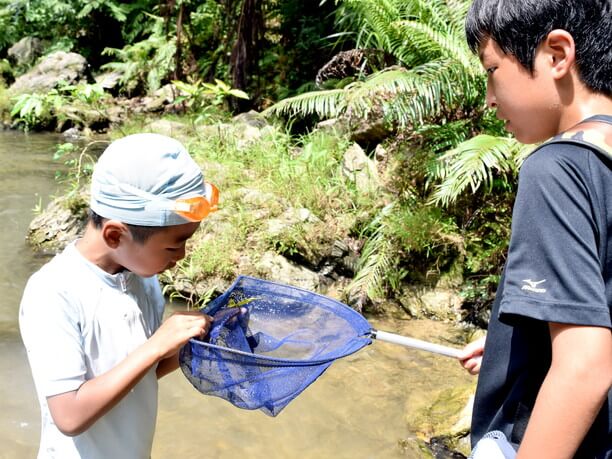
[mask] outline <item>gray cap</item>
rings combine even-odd
[[[169,137],[157,134],[135,134],[117,140],[111,143],[100,157],[94,168],[91,187],[91,209],[102,217],[118,220],[130,224],[144,226],[172,226],[191,221],[174,212],[174,202],[180,198],[188,198],[206,195],[203,173],[181,143]]]

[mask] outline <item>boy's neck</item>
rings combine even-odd
[[[612,115],[612,98],[599,93],[595,93],[587,89],[580,85],[568,98],[571,97],[570,102],[562,108],[559,124],[558,133],[563,132],[571,128],[580,122],[590,117],[597,115]]]
[[[89,261],[97,266],[101,269],[110,274],[115,274],[125,269],[114,261],[110,250],[104,241],[101,235],[101,232],[88,223],[83,237],[76,242],[76,247],[80,254]]]

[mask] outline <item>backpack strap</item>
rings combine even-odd
[[[592,119],[582,122],[562,133],[550,139],[542,144],[537,150],[542,147],[551,143],[569,143],[587,147],[597,152],[609,161],[612,161],[612,123],[603,120]]]

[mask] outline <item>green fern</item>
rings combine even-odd
[[[315,113],[320,116],[326,118],[334,117],[345,111],[347,103],[347,94],[351,89],[350,85],[343,89],[335,89],[323,91],[308,92],[290,98],[284,99],[265,110],[262,114],[274,114],[294,116],[301,115],[310,115]]]
[[[368,298],[373,299],[384,298],[384,287],[386,276],[396,261],[392,244],[391,239],[386,236],[386,225],[385,220],[392,211],[394,206],[393,203],[384,207],[368,226],[365,231],[373,231],[365,244],[357,264],[356,274],[347,288],[347,293],[349,297],[353,297],[361,292],[365,292]]]
[[[495,178],[501,176],[508,182],[516,175],[523,161],[532,149],[533,145],[523,145],[508,137],[499,137],[483,134],[472,138],[460,144],[440,157],[432,167],[430,174],[431,179],[441,181],[435,186],[431,199],[431,203],[446,206],[455,201],[464,191],[469,189],[473,194],[482,187],[491,187]]]
[[[164,22],[162,18],[151,16],[156,20],[152,32],[148,38],[142,41],[126,46],[122,49],[110,48],[105,48],[103,54],[115,56],[119,60],[102,65],[101,69],[117,71],[122,74],[120,82],[129,94],[141,86],[148,91],[156,91],[162,83],[174,69],[174,59],[176,51],[176,37],[169,37],[164,30]]]
[[[352,12],[353,27],[359,27],[357,43],[360,48],[377,48],[395,57],[403,65],[382,70],[342,88],[307,93],[281,101],[267,109],[265,113],[295,116],[305,116],[315,114],[323,118],[336,117],[346,113],[356,117],[365,117],[376,106],[381,106],[387,119],[402,126],[419,124],[458,107],[484,107],[484,78],[477,60],[466,45],[463,32],[463,21],[467,7],[467,1],[381,0],[345,0],[344,7]]]
[[[425,139],[426,148],[435,155],[440,154],[456,147],[462,142],[466,141],[471,136],[472,122],[470,119],[460,119],[454,121],[438,124],[426,124],[415,128],[415,135]]]

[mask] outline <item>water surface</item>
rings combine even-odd
[[[25,241],[27,228],[34,215],[34,209],[49,202],[51,195],[61,193],[61,187],[54,180],[55,170],[62,165],[51,159],[56,145],[62,141],[59,136],[49,134],[23,133],[11,131],[0,131],[0,248],[0,331],[0,408],[0,458],[34,458],[39,435],[39,412],[35,394],[18,328],[17,316],[18,306],[25,283],[31,273],[47,259],[35,255]]]

